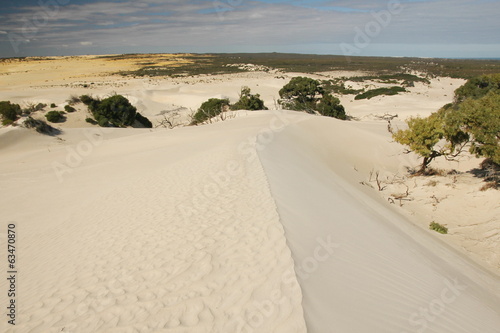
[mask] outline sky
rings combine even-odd
[[[0,0],[0,57],[46,56],[135,53],[185,53],[279,52],[357,56],[397,56],[464,58],[500,58],[500,0],[268,0],[23,0]]]

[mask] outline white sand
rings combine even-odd
[[[405,178],[403,184],[388,183],[382,193],[368,186],[371,171],[379,171],[382,178],[400,176],[418,161],[412,155],[402,155],[403,147],[391,142],[386,122],[376,120],[378,115],[399,113],[399,120],[411,115],[426,115],[451,100],[452,91],[464,81],[440,78],[414,88],[404,95],[344,103],[349,113],[365,121],[346,122],[292,112],[239,112],[237,118],[205,126],[168,129],[100,129],[85,123],[85,109],[69,115],[60,138],[48,137],[20,128],[0,128],[0,186],[2,190],[0,240],[5,243],[7,222],[15,222],[18,230],[19,305],[16,329],[0,319],[0,332],[386,332],[497,332],[500,325],[500,277],[498,199],[497,191],[478,192],[479,182],[463,174],[454,187],[445,185],[451,178],[439,179],[437,186],[419,186],[411,189],[412,202],[389,204],[386,198],[406,184],[425,180]],[[180,110],[179,121],[185,121],[189,108],[196,109],[202,101],[214,96],[236,99],[240,86],[247,85],[262,96],[271,109],[281,87],[296,73],[281,78],[269,73],[252,73],[227,76],[167,79],[130,79],[93,72],[70,79],[64,72],[82,68],[67,60],[67,65],[56,63],[51,75],[42,76],[45,63],[29,68],[4,65],[0,101],[57,103],[60,110],[70,94],[92,93],[101,96],[115,92],[125,94],[148,117],[166,110]],[[450,235],[438,235],[426,227],[433,218],[450,227]],[[87,88],[63,84],[78,82],[102,82],[98,88]],[[431,196],[450,196],[435,206],[428,202]],[[466,171],[479,162],[473,159],[459,166]],[[0,262],[6,263],[6,251],[0,251]],[[39,80],[35,82],[25,81],[30,73]],[[96,67],[91,56],[85,66]]]

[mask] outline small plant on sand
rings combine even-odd
[[[9,101],[1,101],[0,104],[0,116],[3,125],[9,125],[11,124],[19,118],[19,115],[23,112],[18,104],[13,104]]]
[[[226,111],[229,107],[229,100],[225,99],[211,98],[203,103],[198,110],[193,116],[192,120],[191,125],[198,125],[210,120]]]
[[[77,110],[73,107],[69,105],[66,105],[64,108],[66,112],[71,113],[76,111]]]
[[[433,230],[439,233],[443,234],[447,234],[448,232],[448,228],[440,224],[433,221],[433,222],[430,223],[429,228],[431,230]]]
[[[63,122],[65,119],[64,112],[62,111],[49,111],[45,116],[49,122],[56,123]]]
[[[98,123],[97,121],[89,117],[88,116],[85,120],[86,122],[91,124],[93,125],[97,125]]]
[[[235,104],[231,106],[231,110],[251,110],[249,111],[258,110],[269,110],[264,104],[263,100],[261,100],[259,94],[251,94],[250,88],[245,86],[241,88],[240,99]]]
[[[51,103],[50,106],[51,108],[55,108],[58,106],[54,103]]]

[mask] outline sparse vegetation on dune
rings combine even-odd
[[[385,80],[401,80],[411,82],[425,82],[423,78],[419,79],[409,75],[411,71],[423,72],[431,76],[445,76],[468,79],[479,75],[496,73],[500,71],[500,60],[441,59],[403,58],[379,57],[350,57],[349,61],[343,56],[275,53],[258,53],[252,54],[237,53],[233,54],[186,54],[181,57],[186,61],[172,66],[161,66],[161,58],[149,61],[146,65],[138,70],[119,72],[123,75],[142,76],[184,76],[206,74],[210,75],[217,74],[228,74],[249,71],[248,67],[237,66],[240,64],[251,64],[265,68],[288,72],[310,73],[334,71],[340,70],[345,71],[360,71],[372,73],[374,75],[367,76],[362,80],[370,80],[374,78]],[[132,55],[105,56],[111,61],[119,59],[136,58],[141,55]]]
[[[369,90],[363,93],[359,94],[355,97],[355,100],[366,99],[370,99],[377,96],[386,95],[390,96],[399,94],[400,92],[404,92],[408,91],[405,88],[397,86],[392,86],[394,87],[386,88],[380,88]]]

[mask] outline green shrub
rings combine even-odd
[[[91,96],[83,95],[79,98],[90,110],[99,126],[106,127],[124,127],[133,125],[133,124],[136,119],[137,110],[128,100],[128,99],[121,95],[115,95],[101,100],[92,98]]]
[[[329,94],[327,94],[322,97],[317,106],[317,110],[321,115],[335,118],[343,120],[346,120],[347,118],[344,107],[340,103],[339,99]]]
[[[289,83],[282,88],[279,93],[282,99],[279,102],[283,108],[298,111],[305,111],[313,114],[317,112],[322,115],[336,118],[344,120],[347,118],[346,116],[344,107],[340,104],[340,100],[332,95],[326,92],[319,81],[308,78],[301,77],[297,77],[292,79]]]
[[[146,117],[145,117],[138,112],[137,112],[135,116],[135,119],[142,125],[146,128],[152,128],[153,126],[152,122]]]
[[[135,119],[137,109],[131,105],[129,101],[124,97],[120,95],[114,95],[103,100],[98,103],[96,110],[93,111],[94,117],[98,116],[107,118],[108,120],[113,126],[118,127],[131,126]]]
[[[9,101],[1,101],[0,104],[0,115],[2,119],[2,124],[5,125],[9,125],[11,124],[18,119],[19,116],[22,112],[21,107],[17,104],[13,104]]]
[[[62,122],[65,120],[64,113],[65,112],[59,111],[49,111],[45,116],[49,122],[56,123]]]
[[[231,107],[232,110],[269,110],[265,106],[263,100],[261,100],[259,94],[251,94],[251,91],[249,87],[242,87],[240,94],[240,99],[233,105]]]
[[[279,103],[286,109],[301,111],[305,111],[310,113],[314,113],[319,96],[323,95],[324,91],[319,81],[305,77],[295,77],[279,91],[280,99]]]
[[[91,124],[93,125],[97,125],[98,123],[97,121],[89,117],[88,116],[85,120],[86,122]]]
[[[50,107],[52,108],[56,108],[58,106],[54,103],[51,103]]]
[[[225,99],[211,98],[203,103],[193,117],[191,124],[196,125],[204,122],[222,113],[229,105],[229,100]]]
[[[402,87],[396,86],[388,88],[380,88],[369,90],[356,96],[354,100],[366,99],[370,99],[377,96],[384,95],[396,95],[400,92],[406,92],[406,89]]]
[[[71,113],[76,111],[77,110],[73,107],[69,105],[66,105],[64,108],[66,112]]]
[[[455,92],[455,104],[461,103],[466,99],[470,98],[474,99],[478,99],[486,95],[491,91],[497,94],[500,94],[500,73],[496,74],[484,75],[473,78],[469,80],[462,86],[458,88]]]
[[[440,224],[435,222],[431,222],[429,226],[430,229],[442,234],[447,234],[448,232],[448,228]]]

